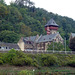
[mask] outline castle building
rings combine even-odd
[[[58,27],[59,27],[53,19],[50,19],[46,25],[45,24],[45,29],[47,33],[47,35],[40,35],[39,37],[39,35],[27,37],[23,37],[19,40],[18,44],[20,48],[22,51],[27,50],[47,50],[49,44],[51,44],[51,42],[58,42],[56,43],[60,42],[63,43],[63,39],[59,33],[58,31],[57,33]]]

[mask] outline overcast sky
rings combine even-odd
[[[38,7],[43,8],[49,12],[53,12],[54,13],[62,16],[66,16],[71,18],[75,20],[75,0],[30,0],[34,2],[36,7]],[[5,0],[7,4],[8,3],[11,1],[11,0]],[[12,0],[13,1],[15,0]]]

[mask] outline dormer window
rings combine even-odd
[[[54,21],[53,23],[55,23]]]

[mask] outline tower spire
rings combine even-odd
[[[56,33],[58,29],[58,25],[56,23],[53,19],[50,19],[45,26],[45,30],[47,31],[47,35]]]

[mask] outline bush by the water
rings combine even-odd
[[[12,49],[6,53],[0,53],[0,65],[4,64],[8,64],[18,66],[34,66],[39,68],[43,66],[70,66],[75,67],[75,55],[63,54],[26,54],[21,51],[17,51],[13,49]]]
[[[14,57],[12,60],[12,64],[18,66],[31,66],[32,62],[32,58],[28,57],[23,57],[17,58],[19,57]]]
[[[67,65],[73,67],[75,67],[75,59],[71,60],[70,60]]]
[[[33,73],[28,70],[23,70],[19,72],[18,75],[33,75],[31,74]]]
[[[51,66],[56,65],[58,61],[57,57],[52,54],[44,54],[46,55],[43,54],[41,58],[42,62],[42,65],[45,66]]]

